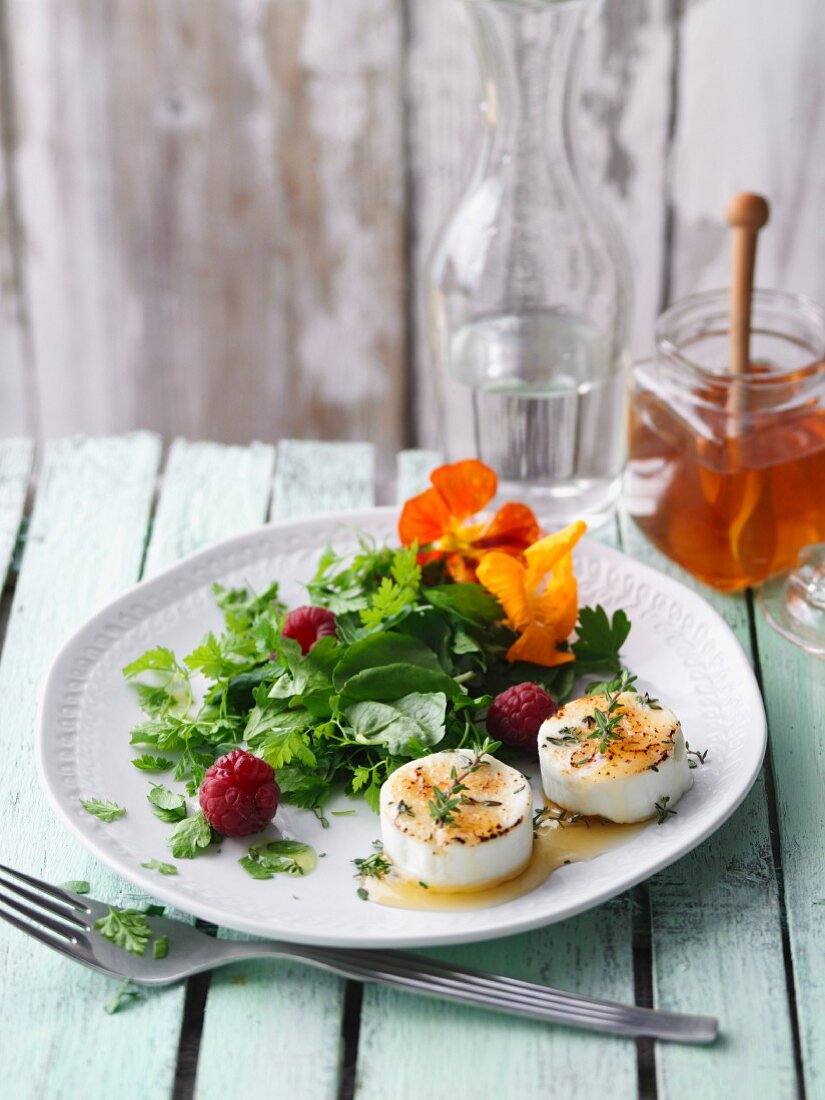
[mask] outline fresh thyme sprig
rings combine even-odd
[[[608,703],[606,711],[594,709],[595,728],[593,732],[588,735],[588,739],[598,739],[598,748],[600,753],[605,753],[611,741],[618,739],[620,734],[617,728],[622,716],[617,710],[619,705],[618,701],[620,694],[628,689],[635,678],[624,669],[622,675],[605,688],[604,693]]]
[[[582,815],[579,812],[571,813],[563,809],[557,809],[554,807],[543,807],[534,811],[533,822],[533,828],[534,836],[538,836],[538,830],[543,826],[545,822],[555,822],[559,828],[563,828],[568,824],[573,824],[581,819]]]
[[[357,858],[352,861],[357,868],[356,877],[370,877],[382,880],[391,869],[391,865],[384,855],[381,840],[373,841],[374,853],[368,857],[359,859]]]
[[[436,786],[432,790],[433,798],[428,801],[429,813],[437,825],[449,825],[454,822],[456,810],[469,799],[462,793],[468,789],[464,781],[486,763],[483,758],[486,753],[492,755],[500,746],[499,742],[486,737],[482,744],[474,746],[472,757],[468,766],[459,774],[454,766],[450,772],[451,786],[445,790]]]
[[[689,767],[694,770],[698,765],[697,763],[704,765],[709,751],[708,749],[703,751],[695,750],[691,750],[689,743],[686,742],[685,747],[687,756],[696,758],[688,761]]]
[[[678,812],[669,808],[670,796],[665,795],[658,801],[654,804],[657,815],[657,824],[661,825],[667,820],[669,816],[675,816]]]

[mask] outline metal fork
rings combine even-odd
[[[580,996],[520,980],[484,973],[403,952],[303,946],[284,942],[220,940],[184,923],[162,917],[148,917],[153,936],[168,936],[168,954],[160,959],[126,953],[94,930],[94,921],[110,911],[107,905],[0,865],[0,918],[65,955],[104,974],[149,986],[170,984],[200,972],[243,959],[274,957],[298,960],[359,982],[376,982],[433,997],[589,1030],[631,1036],[643,1036],[688,1043],[711,1043],[717,1036],[717,1019],[706,1016],[674,1014]]]

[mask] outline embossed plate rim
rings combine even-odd
[[[167,827],[130,803],[128,816],[108,826],[84,813],[77,802],[81,792],[114,798],[121,787],[135,792],[146,777],[129,766],[125,726],[140,718],[133,698],[126,705],[118,670],[124,659],[150,643],[163,643],[151,621],[166,615],[170,623],[195,635],[213,625],[204,621],[211,580],[229,581],[274,559],[277,543],[293,547],[281,559],[317,553],[327,541],[351,542],[353,528],[385,537],[393,530],[396,508],[359,510],[274,523],[209,546],[129,590],[98,612],[63,645],[46,677],[37,724],[37,762],[42,784],[57,815],[95,856],[146,892],[206,920],[244,932],[310,944],[407,947],[474,941],[512,934],[565,919],[608,900],[683,856],[719,827],[743,801],[759,772],[766,745],[765,713],[756,680],[741,646],[722,618],[696,593],[628,556],[587,539],[576,552],[583,599],[600,598],[610,606],[629,606],[634,625],[627,648],[672,666],[669,684],[651,679],[651,686],[665,698],[684,690],[694,729],[702,720],[712,738],[708,767],[696,770],[697,784],[664,828],[648,827],[627,844],[593,860],[562,868],[531,894],[491,909],[440,913],[387,909],[357,900],[348,860],[367,851],[368,836],[378,834],[378,820],[361,804],[357,816],[338,820],[325,833],[310,813],[285,806],[276,819],[286,833],[299,834],[330,854],[314,874],[298,881],[281,876],[267,883],[247,878],[232,858],[243,853],[241,842],[223,841],[230,853],[179,862],[180,876],[166,879],[139,866],[144,859],[163,856]],[[113,726],[118,732],[110,741],[98,739]],[[595,589],[596,579],[610,587],[606,594]],[[362,850],[351,846],[357,833]]]

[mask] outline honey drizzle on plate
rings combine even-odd
[[[556,817],[564,811],[548,801],[544,823],[537,828],[531,856],[527,866],[516,876],[481,890],[448,892],[426,887],[402,876],[393,870],[381,879],[370,878],[363,881],[369,900],[390,907],[419,910],[446,911],[476,910],[498,906],[522,896],[537,888],[556,870],[565,864],[585,861],[628,842],[650,823],[617,824],[594,817],[559,821]]]

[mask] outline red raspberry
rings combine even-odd
[[[537,737],[541,724],[557,710],[557,702],[540,686],[529,681],[512,686],[497,696],[488,711],[486,722],[488,732],[495,738],[508,745],[528,751],[537,751]]]
[[[298,641],[301,646],[302,652],[305,656],[321,637],[330,636],[337,637],[336,615],[323,607],[303,606],[289,612],[282,630],[282,636],[288,637]]]
[[[232,837],[243,836],[261,831],[271,820],[275,814],[281,793],[272,767],[263,760],[242,749],[236,749],[220,758],[206,771],[199,793],[200,805],[209,824],[221,834]]]

